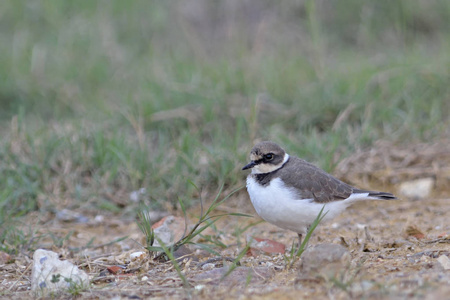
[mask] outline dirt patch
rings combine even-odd
[[[364,151],[359,151],[347,158],[341,161],[336,168],[335,175],[343,180],[356,185],[369,187],[372,186],[386,187],[391,188],[394,193],[400,183],[411,180],[425,178],[432,178],[434,181],[434,196],[450,196],[450,140],[441,140],[432,144],[424,143],[411,145],[395,146],[391,142],[383,141],[378,141],[372,149]]]
[[[199,262],[187,259],[180,263],[181,269],[189,284],[189,288],[184,287],[183,282],[171,263],[154,262],[145,255],[137,261],[130,262],[129,253],[143,250],[136,242],[142,242],[142,236],[134,222],[118,221],[106,221],[98,225],[60,223],[44,226],[39,230],[43,233],[48,232],[62,237],[73,231],[63,248],[52,247],[53,239],[42,240],[40,246],[49,248],[75,263],[89,273],[93,283],[90,290],[81,292],[84,298],[111,297],[115,296],[130,297],[167,297],[184,298],[189,295],[199,298],[235,298],[242,295],[257,298],[282,297],[286,298],[311,297],[333,297],[339,299],[351,297],[382,298],[412,297],[421,298],[431,293],[443,293],[450,280],[450,270],[445,270],[438,260],[440,256],[450,256],[450,227],[447,214],[450,208],[450,199],[435,199],[421,202],[404,200],[400,201],[361,203],[350,208],[332,223],[323,223],[316,231],[310,243],[314,245],[322,243],[338,243],[345,246],[351,254],[351,261],[333,279],[316,274],[303,274],[299,262],[289,269],[282,255],[272,255],[244,256],[240,261],[241,267],[220,284],[216,277],[211,284],[200,275],[210,271],[196,265],[215,256],[204,251],[193,248]],[[229,217],[217,224],[217,231],[211,231],[227,248],[216,250],[223,256],[236,257],[245,245],[247,235],[272,239],[290,246],[297,239],[295,234],[277,228],[267,223],[259,223],[237,237],[231,234],[246,221],[241,218]],[[22,253],[14,257],[15,262],[1,265],[2,293],[5,298],[13,296],[27,298],[34,296],[29,290],[30,265],[32,253]],[[409,234],[407,228],[412,224],[423,233],[423,237],[419,239]],[[106,268],[114,265],[120,265],[124,270],[115,275]],[[227,267],[231,262],[214,263],[211,269]],[[78,251],[96,236],[94,247]],[[112,241],[124,236],[129,236],[126,240],[107,245]]]
[[[266,299],[330,298],[339,299],[357,298],[378,299],[418,298],[433,299],[445,298],[449,293],[450,271],[446,262],[450,256],[450,225],[448,214],[450,207],[450,199],[436,196],[448,193],[447,189],[450,160],[448,143],[429,148],[425,145],[409,148],[410,152],[387,147],[377,151],[362,152],[341,163],[337,173],[349,181],[370,183],[374,180],[381,185],[393,185],[404,180],[417,178],[425,174],[436,179],[436,189],[434,197],[420,200],[406,199],[391,201],[365,202],[354,205],[332,222],[320,224],[310,241],[310,245],[331,243],[344,246],[350,255],[349,260],[332,275],[305,270],[300,260],[289,268],[284,255],[255,252],[244,256],[234,271],[221,280],[233,261],[245,247],[249,236],[273,240],[284,244],[288,249],[297,239],[296,234],[265,223],[258,223],[258,218],[226,217],[204,232],[205,237],[196,240],[198,244],[214,241],[216,254],[212,254],[193,244],[190,249],[194,255],[178,260],[185,282],[170,262],[153,261],[148,255],[130,255],[142,250],[143,238],[134,220],[125,220],[112,217],[102,218],[87,215],[89,221],[80,223],[58,221],[53,214],[43,215],[31,214],[27,215],[27,225],[22,226],[23,231],[33,230],[35,236],[41,237],[35,247],[46,248],[59,253],[62,259],[69,259],[89,274],[92,282],[88,290],[62,294],[63,299],[78,295],[90,299],[119,297],[139,299],[151,297],[158,298],[233,299],[237,298]],[[30,281],[32,252],[24,250],[2,262],[0,269],[1,286],[0,298],[33,298],[34,294],[30,290]],[[227,212],[243,212],[255,215],[246,194],[241,193],[218,209]],[[200,212],[197,206],[188,213],[193,222]],[[218,256],[228,259],[213,259]]]

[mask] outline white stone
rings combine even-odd
[[[355,294],[357,293],[361,294],[370,290],[375,284],[373,282],[366,280],[362,280],[364,281],[361,281],[357,284],[353,284],[349,287],[353,294],[354,292]]]
[[[102,215],[96,215],[94,219],[95,222],[98,223],[103,223],[105,219],[106,218]]]
[[[215,265],[212,263],[207,263],[202,266],[202,270],[211,270],[215,268]]]
[[[337,229],[341,226],[340,225],[339,223],[332,223],[330,226],[332,227],[330,228]]]
[[[434,184],[434,179],[432,178],[420,178],[422,179],[418,179],[404,182],[400,184],[399,191],[402,195],[407,197],[414,198],[422,199],[427,197],[431,194]]]
[[[134,261],[143,257],[145,257],[145,252],[141,251],[136,252],[132,253],[130,255],[130,260],[133,261]]]
[[[33,265],[31,281],[31,289],[36,292],[41,292],[45,293],[50,292],[54,292],[60,290],[64,290],[76,286],[87,287],[89,284],[89,276],[82,270],[68,261],[60,261],[57,253],[41,249],[35,251],[33,258]]]
[[[445,270],[450,270],[450,260],[447,256],[443,255],[441,255],[437,260],[443,268]]]
[[[145,188],[140,188],[142,189],[136,190],[131,192],[129,197],[132,202],[138,202],[147,192]]]

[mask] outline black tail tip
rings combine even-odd
[[[390,193],[384,192],[373,192],[369,193],[369,196],[376,197],[382,200],[397,200],[398,198],[394,195]]]

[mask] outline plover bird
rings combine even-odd
[[[253,169],[247,178],[247,189],[252,203],[259,216],[268,222],[284,229],[288,229],[297,233],[301,245],[302,235],[307,233],[308,228],[314,221],[323,207],[326,214],[323,220],[330,220],[339,214],[349,206],[357,201],[372,200],[392,200],[397,199],[392,193],[372,191],[358,189],[341,181],[310,163],[297,157],[288,155],[281,147],[271,141],[264,141],[255,145],[250,153],[251,162],[242,169]]]

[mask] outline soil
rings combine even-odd
[[[129,253],[143,250],[139,244],[143,237],[135,222],[108,219],[99,224],[78,224],[55,222],[39,230],[63,237],[73,230],[73,233],[61,248],[54,247],[50,238],[47,246],[43,240],[39,246],[47,247],[80,266],[92,277],[91,289],[81,292],[83,298],[91,299],[116,297],[161,298],[217,298],[232,299],[237,297],[263,299],[276,297],[282,299],[314,297],[315,299],[326,298],[345,299],[349,297],[374,299],[383,298],[410,298],[443,299],[449,291],[450,273],[437,260],[442,255],[450,256],[450,225],[447,213],[450,208],[450,199],[433,199],[429,200],[403,200],[384,202],[365,202],[353,206],[331,223],[320,224],[309,244],[332,243],[344,245],[351,253],[351,262],[336,274],[336,278],[329,278],[316,274],[303,274],[299,261],[289,268],[282,254],[260,254],[256,256],[245,255],[240,261],[241,267],[260,268],[271,275],[260,280],[252,280],[246,285],[245,277],[236,274],[239,283],[227,281],[210,283],[197,279],[199,274],[209,271],[205,268],[200,268],[196,265],[215,256],[204,251],[194,250],[197,261],[186,259],[179,263],[190,287],[184,287],[171,262],[156,262],[146,255],[136,262],[129,262]],[[289,247],[296,238],[295,234],[275,227],[267,223],[260,223],[251,227],[237,238],[231,234],[250,221],[235,217],[226,217],[217,224],[218,231],[210,230],[209,234],[214,235],[228,247],[218,250],[222,256],[236,257],[245,246],[247,235],[280,241]],[[28,298],[34,296],[30,289],[30,268],[32,253],[22,253],[14,257],[15,262],[1,265],[2,293],[5,298],[13,297]],[[124,266],[122,273],[112,274],[106,267],[115,265]],[[75,248],[85,246],[95,236],[95,247],[80,252]],[[222,268],[223,260],[219,259],[211,268]],[[129,237],[111,245],[106,244],[125,236]],[[70,298],[71,294],[63,294],[64,297]],[[234,278],[233,271],[228,277]]]
[[[185,283],[179,275],[171,262],[154,261],[147,252],[130,262],[130,254],[143,250],[143,235],[134,221],[111,217],[103,218],[88,215],[88,222],[80,223],[58,221],[53,214],[44,215],[27,215],[28,222],[38,234],[45,234],[46,238],[41,238],[36,246],[54,251],[60,254],[61,259],[68,259],[86,271],[91,277],[90,289],[61,293],[56,297],[71,298],[78,295],[87,299],[112,298],[144,299],[148,298],[239,299],[343,299],[354,298],[377,299],[447,299],[450,292],[450,268],[444,263],[450,255],[450,199],[444,195],[449,191],[441,190],[435,196],[423,199],[403,199],[392,201],[376,201],[357,203],[331,222],[319,224],[308,246],[330,243],[344,246],[350,254],[350,261],[343,265],[332,275],[316,272],[305,271],[299,259],[291,267],[283,254],[266,254],[258,252],[251,252],[240,259],[240,265],[224,279],[220,280],[223,274],[245,247],[249,236],[276,241],[284,244],[289,249],[297,239],[296,234],[258,220],[246,193],[242,192],[219,207],[220,212],[237,212],[253,214],[254,218],[227,216],[217,222],[214,228],[210,228],[203,233],[223,245],[216,248],[217,254],[209,253],[195,245],[190,246],[191,256],[178,259]],[[0,263],[0,298],[32,298],[36,296],[29,288],[33,252],[25,250]],[[194,224],[200,208],[195,207],[187,213]],[[199,239],[196,243],[207,243],[206,239]]]

